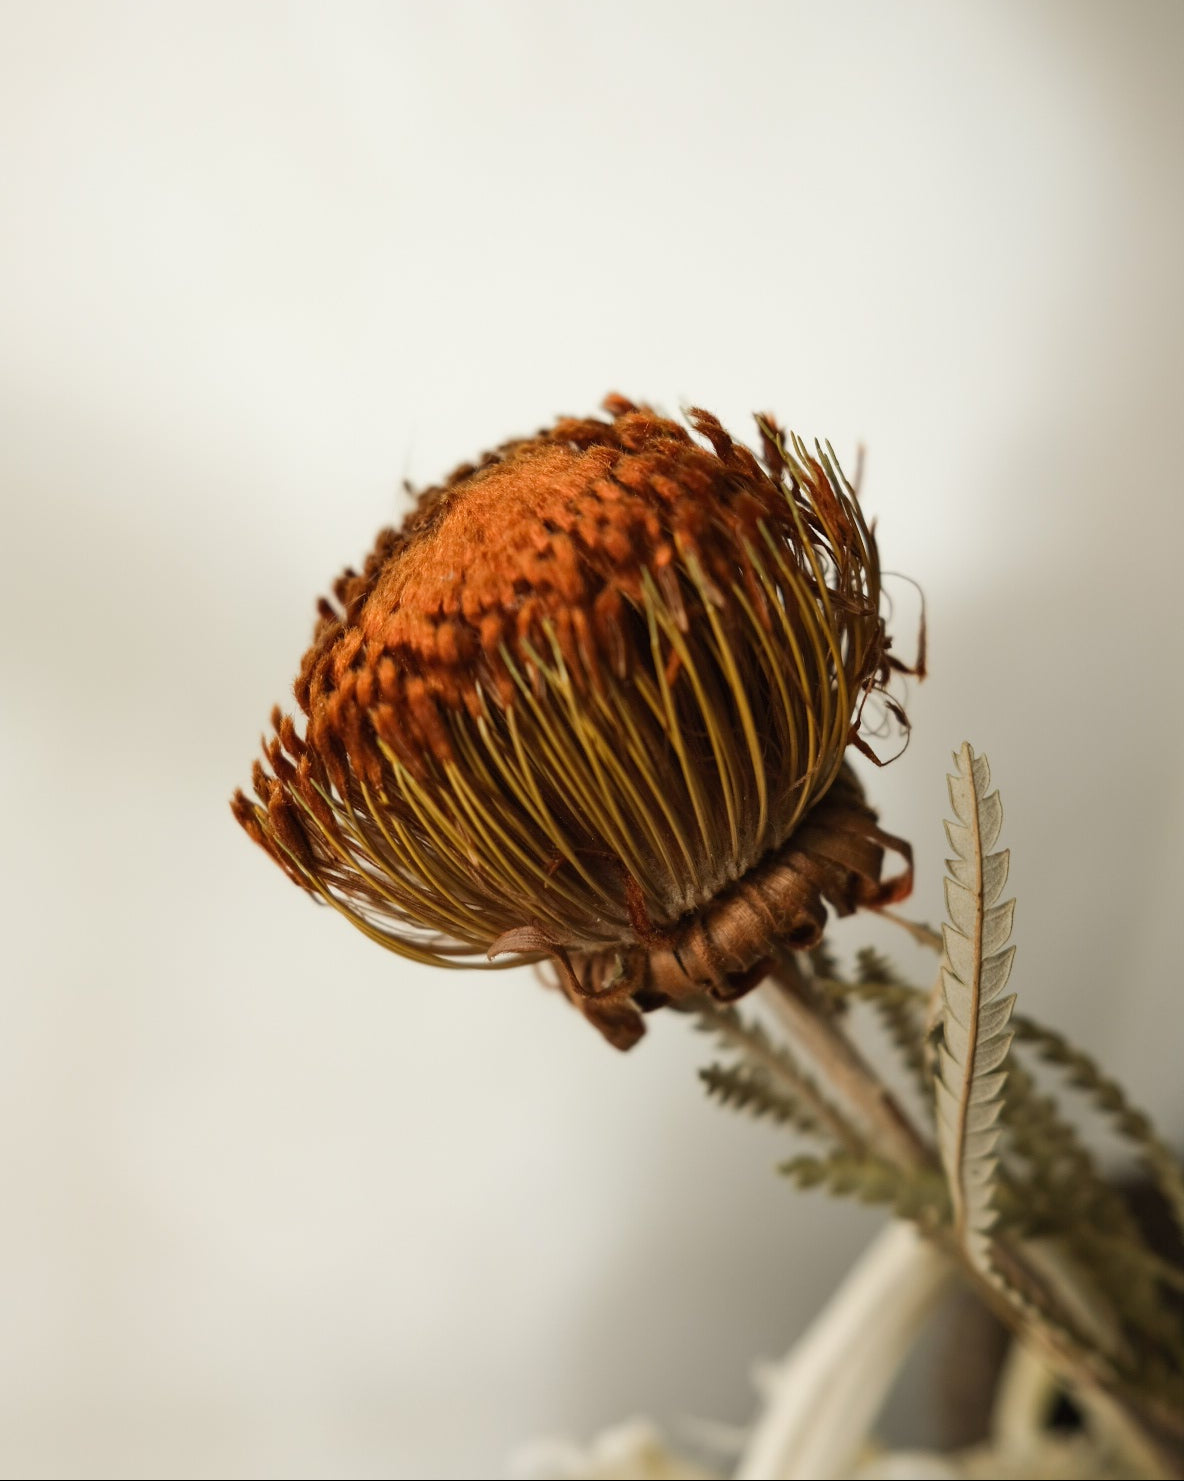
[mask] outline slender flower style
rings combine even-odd
[[[563,419],[533,437],[508,443],[425,492],[400,530],[383,530],[361,573],[347,570],[326,602],[294,688],[305,728],[277,710],[251,797],[235,795],[234,815],[295,881],[390,950],[419,961],[462,967],[550,960],[566,996],[618,1047],[629,1047],[643,1032],[642,1011],[704,994],[728,1001],[757,984],[779,952],[817,944],[830,906],[841,914],[902,899],[912,886],[909,846],[881,831],[844,756],[858,734],[865,701],[899,668],[881,617],[877,545],[830,450],[785,438],[771,418],[758,416],[761,460],[704,411],[690,410],[687,427],[614,395],[603,419]],[[901,855],[902,871],[882,879],[885,851]]]

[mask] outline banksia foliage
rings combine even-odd
[[[689,428],[614,396],[605,419],[564,419],[532,438],[511,442],[423,493],[401,530],[384,530],[361,572],[347,571],[326,603],[294,689],[305,727],[278,712],[251,797],[235,796],[237,819],[302,888],[329,903],[380,944],[415,960],[460,967],[550,958],[562,989],[613,1042],[625,1048],[642,1032],[641,1011],[704,992],[731,999],[759,981],[777,950],[815,945],[829,904],[841,914],[903,897],[911,883],[908,846],[880,831],[843,756],[858,739],[863,705],[896,668],[881,616],[877,545],[831,452],[786,441],[770,418],[758,418],[762,461],[704,411],[688,413]],[[905,860],[894,879],[881,879],[886,848]]]
[[[939,1058],[940,1074],[936,1084],[939,1145],[951,1192],[956,1230],[977,1262],[989,1267],[989,1233],[997,1217],[994,1202],[1008,1053],[1014,1031],[1008,1027],[1016,995],[1003,996],[1016,950],[1008,945],[1016,902],[997,903],[1009,872],[1009,850],[995,851],[1003,816],[998,792],[988,793],[990,774],[987,761],[965,742],[955,757],[958,770],[948,778],[950,797],[958,821],[946,823],[946,833],[957,858],[949,861],[945,892],[950,921],[943,929],[944,950],[941,972],[943,1042]]]

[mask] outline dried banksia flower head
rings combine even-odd
[[[882,833],[845,760],[869,694],[882,690],[894,666],[881,614],[877,545],[831,452],[786,439],[769,417],[757,417],[763,459],[733,440],[714,416],[694,409],[686,426],[613,396],[604,419],[563,419],[534,437],[509,443],[423,493],[401,529],[382,532],[361,573],[347,570],[326,602],[294,689],[305,725],[274,712],[275,733],[254,773],[254,798],[235,796],[236,818],[296,882],[390,950],[422,962],[464,967],[549,959],[562,990],[613,1043],[626,1048],[642,1033],[641,1011],[704,993],[732,999],[759,981],[778,951],[816,944],[830,905],[841,914],[903,897],[912,883],[908,846]],[[885,849],[902,854],[903,872],[881,880]]]

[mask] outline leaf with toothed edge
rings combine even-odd
[[[988,1274],[990,1232],[997,1216],[993,1200],[999,1167],[1000,1118],[1012,1032],[1008,1027],[1016,995],[1001,996],[1011,971],[1015,947],[1009,946],[1015,902],[996,903],[1008,877],[1009,851],[993,852],[1002,825],[1002,806],[997,792],[989,794],[990,776],[987,761],[964,743],[954,757],[958,771],[948,777],[950,798],[957,821],[945,824],[954,859],[949,860],[945,887],[948,921],[943,927],[941,982],[943,1017],[936,1100],[939,1148],[951,1195],[956,1230],[974,1264]]]

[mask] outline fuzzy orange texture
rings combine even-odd
[[[747,448],[735,443],[713,416],[692,411],[690,420],[712,445],[705,448],[678,424],[615,396],[606,402],[613,421],[565,419],[531,439],[509,444],[478,467],[461,467],[443,487],[428,490],[400,532],[384,531],[362,577],[348,571],[336,589],[345,617],[328,608],[295,688],[315,747],[341,755],[377,784],[381,769],[370,728],[413,768],[425,749],[446,762],[453,753],[443,712],[478,709],[478,682],[502,704],[513,703],[515,691],[501,648],[529,666],[529,649],[549,657],[548,629],[573,675],[596,677],[602,662],[621,677],[628,671],[630,606],[641,601],[643,571],[649,571],[674,613],[684,619],[684,588],[675,568],[697,559],[707,581],[725,593],[740,574],[758,611],[765,605],[749,569],[745,546],[756,543],[762,519],[797,540],[783,491]]]

